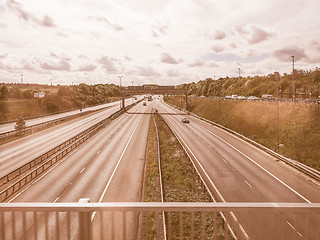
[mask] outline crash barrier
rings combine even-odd
[[[24,165],[0,178],[0,203],[6,200],[10,197],[17,193],[20,189],[33,180],[37,178],[66,156],[80,145],[85,142],[109,123],[130,108],[138,103],[137,102],[128,106],[123,110],[120,110],[112,114],[103,120],[99,122],[75,136],[47,152],[25,164]]]
[[[190,115],[202,120],[212,125],[220,128],[246,141],[264,151],[270,155],[284,162],[302,172],[308,176],[318,181],[320,181],[320,171],[319,171],[304,164],[295,160],[285,157],[270,149],[246,137],[245,136],[234,131],[217,123],[211,121],[186,110],[166,102],[166,104],[170,105],[170,106],[185,112],[185,113],[190,114]]]

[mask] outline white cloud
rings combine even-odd
[[[138,73],[139,76],[143,76],[147,77],[154,76],[161,76],[161,74],[150,66],[145,67],[139,66],[140,67],[135,67],[139,70]]]
[[[64,71],[70,71],[71,69],[70,63],[68,61],[64,60],[60,60],[59,62],[51,62],[53,61],[48,62],[44,62],[41,64],[41,68],[47,70]]]
[[[114,64],[113,60],[112,60],[107,56],[103,56],[98,60],[98,64],[99,62],[107,72],[108,73],[117,73],[118,71]]]
[[[236,61],[244,73],[252,74],[269,73],[275,68],[281,72],[287,72],[290,64],[290,56],[295,55],[298,67],[308,69],[320,66],[320,16],[317,11],[320,7],[319,0],[284,0],[280,1],[272,0],[231,0],[223,1],[201,0],[137,0],[133,1],[123,0],[67,0],[44,1],[36,0],[6,0],[0,7],[1,18],[0,23],[0,76],[8,76],[8,80],[16,81],[16,75],[23,70],[33,81],[41,83],[45,79],[50,79],[50,74],[54,73],[56,79],[67,84],[73,82],[85,81],[89,83],[100,82],[104,78],[111,82],[117,82],[113,75],[118,74],[126,75],[138,82],[156,81],[162,83],[188,81],[196,81],[207,76],[230,76],[231,68],[236,68]]]
[[[168,53],[162,53],[161,56],[161,61],[162,63],[173,64],[178,64],[182,62],[184,61],[182,59],[178,59],[178,60],[174,58]]]

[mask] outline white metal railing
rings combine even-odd
[[[232,239],[226,224],[219,215],[219,211],[227,214],[233,211],[242,223],[250,239],[320,239],[320,203],[187,203],[150,203],[144,202],[118,203],[87,203],[80,202],[76,203],[0,203],[0,240],[11,239],[78,239],[82,240],[93,239],[163,239],[162,212],[166,213],[167,239]],[[91,217],[93,212],[97,213],[93,219]]]

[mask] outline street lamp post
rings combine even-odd
[[[240,67],[238,68],[239,74],[239,79],[240,77]]]
[[[134,96],[132,96],[132,104],[134,100]],[[133,88],[133,82],[135,81],[131,80],[132,86]]]
[[[23,74],[21,74],[21,83],[23,83]]]
[[[296,96],[295,95],[295,90],[296,92],[295,88],[294,73],[294,56],[290,56],[292,57],[292,64],[293,68],[292,73],[292,81],[293,95],[294,101]]]
[[[279,148],[279,80],[280,76],[279,72],[276,72],[274,73],[277,81],[277,144],[276,149],[278,152]]]
[[[121,86],[122,88],[121,84],[121,80],[123,76],[118,76],[118,77],[120,81],[120,88],[119,86],[120,96],[121,94]],[[122,102],[121,104],[121,98],[120,101],[120,108],[121,110],[121,106]],[[122,97],[121,95],[120,97]]]

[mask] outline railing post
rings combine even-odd
[[[82,240],[90,240],[91,236],[91,221],[90,212],[79,212],[79,239]],[[80,198],[78,202],[79,203],[88,203],[90,202],[90,198]]]

